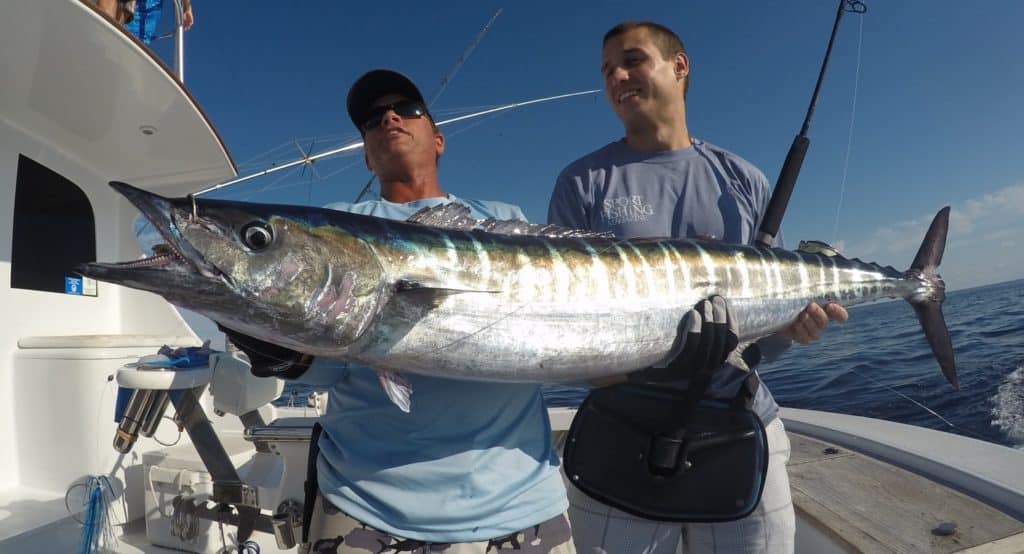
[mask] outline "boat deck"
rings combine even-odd
[[[959,492],[888,463],[791,432],[792,453],[788,467],[794,502],[799,518],[852,552],[1024,552],[1024,523]],[[955,532],[944,536],[938,528],[945,523],[955,524]]]
[[[860,453],[790,431],[792,451],[788,468],[798,523],[796,552],[864,552],[939,553],[956,552],[989,553],[1024,552],[1024,522],[982,502],[928,478]],[[48,544],[77,545],[81,531],[78,525],[67,516],[33,531],[22,530],[21,536],[1,541],[0,551],[32,551],[42,534]],[[140,519],[123,528],[117,551],[124,553],[155,553],[172,551],[151,544],[146,536],[145,523]],[[25,505],[0,502],[0,514]],[[267,552],[276,552],[271,538],[263,536],[261,541]],[[940,525],[954,523],[956,529],[950,534],[939,533]],[[554,432],[557,445],[564,439],[565,431]],[[15,523],[8,514],[0,528]],[[559,420],[552,418],[557,430]]]
[[[927,476],[904,469],[895,464],[787,429],[792,447],[788,470],[798,526],[796,552],[820,554],[836,552],[897,553],[944,553],[959,552],[982,553],[1024,553],[1024,521]],[[562,448],[573,413],[568,409],[552,409],[551,416],[555,445]],[[894,423],[886,423],[876,431],[900,438]],[[784,417],[803,417],[810,413],[821,419],[822,413],[785,410]],[[960,440],[954,447],[977,447],[972,442],[946,435],[944,440]],[[945,524],[955,524],[952,534],[943,534],[939,528]],[[984,452],[976,450],[969,452],[973,457],[984,457]],[[789,419],[786,426],[798,427],[797,422]],[[917,434],[936,432],[915,428]]]

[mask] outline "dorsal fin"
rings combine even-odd
[[[823,241],[813,240],[801,240],[797,249],[798,252],[813,254],[819,254],[830,257],[836,256],[843,257],[842,253],[838,249]]]
[[[554,225],[533,223],[517,220],[499,220],[492,218],[478,220],[472,217],[469,207],[456,202],[446,204],[421,208],[406,221],[423,225],[456,230],[480,230],[499,234],[540,236],[552,238],[610,238],[614,235],[609,232],[598,232],[566,228]]]
[[[476,228],[478,221],[471,216],[469,207],[455,202],[421,208],[406,220],[409,222],[424,225],[449,229],[466,230]]]

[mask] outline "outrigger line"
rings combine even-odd
[[[437,91],[428,103],[428,108],[433,106],[445,91],[448,85],[474,50],[479,43],[489,31],[502,12],[504,8],[498,8],[490,19],[468,46],[449,71],[442,79]]]
[[[196,197],[230,186],[262,176],[334,155],[358,149],[363,146],[363,141],[358,141],[338,148],[316,154],[259,172],[214,185],[193,193]],[[601,89],[594,89],[568,93],[507,104],[492,108],[455,117],[437,122],[437,126],[441,126],[498,112],[524,107],[529,105],[602,92]]]

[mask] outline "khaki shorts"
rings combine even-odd
[[[401,553],[422,554],[433,553],[456,554],[484,554],[490,552],[514,551],[526,554],[576,554],[567,516],[563,514],[519,532],[485,541],[441,544],[397,537],[385,532],[374,529],[339,511],[318,495],[312,516],[310,530],[310,544],[302,546],[311,554]]]

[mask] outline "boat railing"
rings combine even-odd
[[[175,24],[174,33],[175,37],[174,60],[174,71],[180,82],[184,84],[184,20],[184,9],[182,0],[174,0]]]
[[[173,0],[174,7],[175,21],[174,28],[171,33],[154,37],[158,39],[174,38],[174,48],[173,71],[180,83],[184,84],[184,5],[183,0]]]
[[[184,4],[185,0],[173,0],[175,23],[172,30],[167,33],[153,37],[153,40],[174,39],[172,72],[179,82],[184,84],[184,70],[185,66],[184,57],[184,51],[185,47],[184,42],[185,29],[184,24]]]

